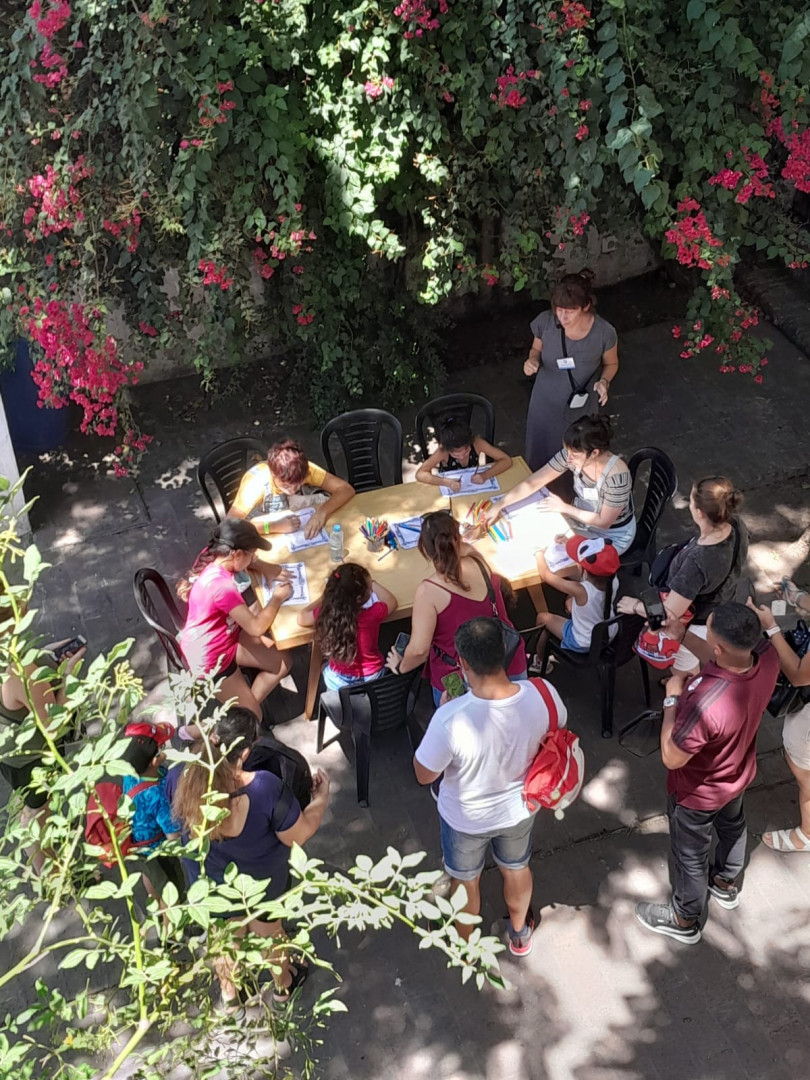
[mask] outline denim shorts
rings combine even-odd
[[[589,653],[590,647],[586,647],[579,644],[574,637],[572,620],[568,619],[564,624],[561,642],[562,647],[569,651],[580,653]]]
[[[323,672],[324,682],[328,690],[337,691],[342,687],[353,686],[357,685],[361,683],[373,681],[381,677],[388,670],[384,665],[378,672],[365,676],[358,676],[343,674],[336,671],[327,664]]]
[[[483,871],[488,850],[491,844],[494,859],[498,866],[508,870],[518,870],[527,867],[531,856],[534,816],[530,816],[518,824],[491,832],[472,835],[455,830],[439,815],[444,866],[447,873],[453,878],[460,881],[472,881],[477,879]]]

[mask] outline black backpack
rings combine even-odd
[[[784,674],[780,673],[773,693],[767,708],[768,712],[774,717],[781,717],[789,714],[810,701],[810,687],[795,687],[789,682]],[[783,633],[784,639],[801,660],[810,649],[810,630],[804,620],[798,620],[796,627]]]
[[[312,776],[308,763],[301,753],[281,742],[271,734],[264,734],[254,745],[243,767],[247,771],[268,771],[278,776],[296,799],[303,810],[311,802]]]

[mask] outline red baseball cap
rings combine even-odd
[[[130,737],[139,736],[153,739],[160,746],[171,740],[174,734],[174,728],[168,723],[133,722],[127,725],[124,732],[125,735]]]
[[[594,576],[610,577],[616,574],[620,568],[620,561],[619,556],[611,541],[600,538],[590,538],[580,535],[575,535],[567,540],[565,546],[566,553],[577,564]]]

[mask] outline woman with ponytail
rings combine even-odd
[[[671,551],[671,562],[659,572],[665,580],[655,582],[666,594],[662,597],[669,616],[680,619],[693,613],[689,628],[691,633],[705,640],[707,619],[715,608],[734,599],[736,589],[748,551],[748,534],[744,524],[736,515],[744,496],[726,476],[713,476],[699,480],[691,490],[689,504],[692,519],[699,530],[698,534]],[[675,658],[674,671],[686,673],[698,672],[699,659],[682,644]],[[620,612],[644,615],[643,602],[624,596],[616,606]],[[654,565],[650,574],[657,573]]]
[[[251,710],[259,720],[262,716],[261,703],[291,669],[287,655],[263,640],[281,605],[291,594],[291,586],[283,580],[277,585],[266,607],[247,606],[233,578],[248,568],[257,550],[268,550],[271,545],[250,522],[226,518],[216,529],[208,545],[196,561],[188,577],[178,582],[177,593],[188,605],[188,617],[179,637],[182,652],[192,674],[222,679],[216,696],[222,703],[235,698],[240,706]],[[250,687],[241,671],[240,665],[258,669],[258,673]]]
[[[489,519],[494,522],[503,510],[536,492],[567,471],[573,474],[574,498],[572,505],[550,492],[539,504],[539,510],[560,512],[576,534],[610,541],[620,556],[629,548],[635,536],[636,526],[632,493],[632,479],[627,464],[611,450],[612,429],[608,416],[586,416],[570,425],[564,435],[562,447],[545,466],[510,491],[490,512]]]
[[[433,565],[433,573],[417,586],[413,604],[411,636],[403,656],[392,648],[387,659],[388,667],[395,672],[406,673],[424,663],[433,689],[434,703],[438,705],[444,689],[441,678],[458,669],[458,656],[455,644],[455,633],[461,623],[477,617],[497,617],[510,624],[503,595],[512,598],[509,583],[490,571],[482,558],[461,539],[458,524],[447,510],[430,512],[423,517],[418,550]],[[507,670],[513,680],[527,677],[525,651],[518,649]],[[489,583],[494,594],[497,611],[493,611]]]
[[[200,738],[193,747],[197,759],[184,763],[172,795],[172,811],[182,825],[184,838],[193,837],[205,828],[203,809],[208,788],[225,796],[226,815],[208,834],[210,845],[204,864],[206,876],[221,885],[227,866],[233,862],[239,872],[261,881],[269,879],[263,899],[276,900],[288,889],[289,850],[294,843],[302,845],[318,830],[328,801],[329,779],[320,769],[313,774],[312,799],[304,811],[275,774],[265,771],[249,772],[243,767],[258,736],[256,717],[249,709],[234,707],[219,719],[209,737],[208,745]],[[288,1001],[293,990],[305,980],[308,969],[300,962],[291,963],[283,941],[286,936],[280,919],[270,922],[252,918],[242,931],[276,940],[268,953],[268,961],[275,969],[275,1000],[281,1003]],[[231,959],[221,956],[215,963],[225,1007],[238,1010],[238,974]],[[191,881],[199,875],[199,864],[186,858],[185,863]],[[231,911],[223,917],[244,919],[245,911]]]
[[[596,300],[593,289],[594,274],[589,268],[576,273],[566,274],[552,291],[550,310],[542,312],[530,323],[534,341],[523,367],[524,374],[535,378],[527,419],[525,457],[531,469],[538,470],[559,450],[565,431],[573,421],[594,412],[607,403],[610,385],[619,370],[617,335],[614,327],[595,312]]]
[[[378,678],[385,670],[385,663],[378,643],[380,624],[397,608],[397,600],[391,592],[372,579],[367,569],[348,561],[331,572],[322,599],[315,601],[298,614],[299,625],[315,627],[315,640],[328,662],[324,672],[324,680],[329,691]]]

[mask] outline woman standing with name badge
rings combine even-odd
[[[595,313],[596,302],[592,287],[593,271],[585,269],[578,273],[565,275],[551,293],[551,309],[538,315],[530,325],[535,340],[523,367],[527,376],[536,375],[527,418],[525,456],[530,469],[537,471],[550,460],[562,445],[564,432],[577,419],[595,412],[607,403],[610,384],[619,368],[616,331],[612,325]]]

